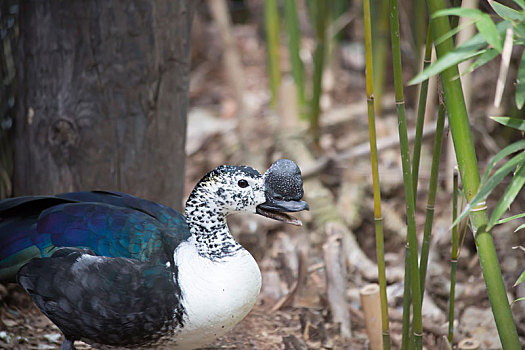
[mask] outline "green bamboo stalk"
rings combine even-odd
[[[450,18],[450,25],[451,29],[456,29],[459,23],[459,16],[453,16],[451,17]],[[461,7],[462,5],[462,0],[451,0],[450,3],[451,8],[457,7]],[[456,40],[457,35],[454,35],[454,43]]]
[[[349,6],[349,2],[346,0],[333,0],[332,21],[333,22],[334,22],[340,18],[347,11]],[[334,39],[336,42],[340,42],[343,38],[343,31],[339,31],[335,34]]]
[[[405,253],[404,276],[404,281],[403,304],[402,327],[402,344],[401,349],[409,349],[410,335],[410,312],[411,308],[410,273],[410,252],[408,242],[405,246]]]
[[[414,198],[414,207],[416,207],[417,197],[418,178],[419,170],[422,138],[428,91],[428,80],[424,80],[421,84],[420,88],[419,101],[417,113],[416,129],[416,133],[414,141],[413,157],[412,162],[412,179]],[[423,69],[430,65],[431,61],[432,47],[432,39],[431,35],[430,24],[428,25],[425,51],[423,61]],[[426,257],[422,256],[424,251],[422,248],[421,263],[425,262],[424,271],[420,268],[421,297],[423,300],[424,294],[429,245],[425,246],[426,252]],[[425,231],[430,232],[432,227],[433,213],[433,204],[432,206],[432,213],[427,212],[427,217],[425,223]],[[404,315],[403,324],[405,327],[409,327],[408,318],[409,314],[406,317]],[[410,294],[405,290],[404,298],[407,297],[410,301]],[[405,344],[413,349],[413,342]],[[407,332],[402,334],[408,337],[408,328],[404,331]],[[428,239],[428,245],[430,242],[429,237]],[[429,200],[430,198],[430,190],[429,192]],[[405,275],[408,273],[405,270]],[[413,337],[409,338],[413,340]]]
[[[459,224],[452,226],[452,244],[451,265],[450,282],[449,305],[449,311],[448,318],[449,322],[448,327],[448,340],[452,348],[453,345],[454,321],[455,288],[458,253],[459,239],[458,230]],[[452,213],[452,222],[456,221],[458,213],[458,179],[459,175],[457,169],[454,169],[453,178],[453,190]]]
[[[428,91],[428,80],[421,83],[420,89],[419,102],[417,114],[416,131],[414,142],[412,165],[412,179],[414,198],[414,207],[416,207],[417,197],[418,176],[419,170],[420,159],[422,140],[423,129]],[[408,338],[410,324],[409,323],[409,311],[403,315],[403,334],[402,343],[413,350],[413,337],[410,337],[411,341],[410,344]],[[428,25],[426,47],[423,62],[423,69],[427,67],[431,63],[432,43],[430,25]],[[410,300],[411,295],[409,289],[404,289],[404,300]],[[421,280],[421,294],[423,299],[425,282]],[[405,263],[405,276],[408,276],[409,272],[408,273],[409,264]],[[423,275],[420,268],[420,276],[423,276]],[[424,275],[426,276],[426,264]],[[407,256],[405,253],[405,260]]]
[[[273,108],[277,107],[277,97],[281,79],[279,52],[279,20],[277,0],[266,0],[264,10],[265,27],[266,35],[268,58],[268,66],[270,82],[271,98],[270,104]]]
[[[409,244],[410,272],[413,312],[413,333],[416,350],[422,350],[422,303],[419,270],[418,265],[418,246],[415,223],[415,214],[414,197],[408,141],[403,88],[400,41],[399,20],[398,7],[397,0],[390,0],[390,16],[391,38],[395,90],[396,107],[398,118],[398,125],[405,194],[407,217],[407,240]]]
[[[491,232],[486,230],[488,220],[486,203],[478,203],[472,211],[470,217],[477,244],[478,254],[483,272],[489,298],[503,348],[507,350],[521,348],[503,282],[500,268]],[[452,66],[440,74],[449,118],[449,123],[464,191],[469,202],[476,193],[479,186],[480,176],[466,108],[460,80],[455,77],[459,76],[458,66]],[[434,40],[443,36],[450,31],[450,25],[447,17],[438,17],[431,20]],[[449,38],[436,46],[437,58],[442,57],[454,49],[453,39]],[[431,15],[437,11],[446,8],[444,0],[428,0],[429,11]]]
[[[288,36],[288,44],[292,75],[296,86],[297,92],[298,104],[301,112],[303,111],[305,104],[305,91],[304,87],[305,83],[303,62],[300,57],[300,44],[301,40],[297,10],[296,0],[285,0],[284,5],[285,23]],[[301,116],[304,116],[304,113],[300,113]]]
[[[310,113],[310,129],[314,140],[317,144],[320,136],[319,115],[320,117],[320,100],[322,92],[322,80],[325,63],[325,58],[327,51],[328,43],[326,30],[332,4],[330,0],[328,0],[315,2],[315,11],[310,12],[315,16],[316,47],[314,54],[313,92],[312,97]]]
[[[378,277],[379,281],[382,319],[383,350],[390,350],[390,339],[387,296],[386,291],[386,269],[384,257],[384,246],[383,223],[381,204],[380,187],[378,165],[378,156],[376,136],[373,83],[373,64],[370,7],[370,0],[363,0],[365,36],[366,58],[366,87],[368,114],[369,138],[371,154],[371,160],[374,200],[374,218],[376,238],[376,249],[378,269]]]
[[[438,177],[442,146],[443,133],[445,117],[445,107],[443,103],[440,103],[438,111],[438,116],[435,136],[430,178],[429,185],[424,232],[421,250],[420,265],[420,272],[421,294],[423,299],[424,294],[429,252],[430,242],[434,213],[434,208],[437,189]]]
[[[425,38],[425,31],[428,26],[427,20],[428,20],[426,4],[422,1],[412,1],[413,6],[412,10],[413,16],[413,21],[411,21],[414,44],[414,47],[418,61],[418,63],[421,58],[421,47],[423,46]],[[428,36],[427,41],[428,43]]]
[[[383,114],[383,99],[387,67],[387,58],[390,50],[389,43],[389,0],[374,0],[372,6],[372,18],[374,25],[372,33],[372,42],[374,53],[373,62],[374,68],[373,72],[374,94],[375,98],[374,101],[376,110],[379,116]]]
[[[414,143],[412,166],[413,192],[415,194],[417,193],[418,179],[420,160],[423,130],[425,115],[429,80],[427,79],[421,83],[420,89],[418,109],[417,112],[416,131]],[[425,51],[423,61],[423,70],[429,66],[431,62],[432,47],[432,40],[430,24],[428,26]],[[417,200],[417,195],[413,195],[416,202]]]

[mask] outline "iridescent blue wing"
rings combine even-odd
[[[98,191],[69,193],[55,196],[21,197],[0,201],[0,280],[12,280],[20,267],[34,257],[49,257],[60,247],[71,247],[91,249],[98,255],[112,257],[126,257],[141,261],[160,262],[171,260],[173,251],[180,242],[186,240],[190,234],[184,216],[171,208],[126,194]]]

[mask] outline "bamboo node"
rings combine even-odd
[[[360,293],[364,294],[365,295],[369,295],[374,294],[379,292],[379,285],[377,284],[369,284],[362,288],[361,287]]]
[[[471,212],[475,212],[480,211],[487,210],[487,208],[486,201],[481,201],[483,202],[479,202],[476,206],[471,209]]]
[[[459,342],[458,347],[458,349],[463,350],[475,350],[479,349],[481,344],[480,343],[477,339],[471,338],[466,338]]]

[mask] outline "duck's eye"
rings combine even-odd
[[[242,188],[244,188],[248,187],[249,184],[248,183],[245,179],[242,179],[238,181],[238,186]]]

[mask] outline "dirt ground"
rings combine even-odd
[[[345,299],[351,318],[352,338],[344,339],[340,334],[340,327],[333,320],[328,301],[323,250],[327,235],[311,213],[298,214],[304,225],[300,228],[294,228],[247,216],[233,217],[230,221],[231,231],[259,262],[263,275],[263,288],[257,304],[249,315],[230,332],[205,349],[295,349],[367,349],[369,345],[359,294],[361,287],[378,281],[355,266],[349,265]],[[260,167],[261,172],[275,160],[286,155],[276,139],[280,126],[275,110],[269,106],[264,42],[256,24],[237,24],[233,29],[242,61],[244,91],[247,110],[241,117],[250,116],[248,127],[239,125],[237,115],[239,108],[222,65],[222,47],[217,28],[202,14],[198,14],[195,26],[188,124],[187,171],[186,194],[202,175],[219,164],[244,164]],[[326,75],[325,94],[322,99],[321,138],[318,148],[311,148],[317,160],[330,155],[331,161],[306,176],[318,180],[333,196],[336,207],[367,257],[376,261],[369,155],[356,150],[368,141],[362,49],[355,43],[345,43],[339,58]],[[390,329],[393,348],[400,348],[405,234],[403,189],[398,145],[380,151],[380,165],[385,229]],[[424,344],[427,349],[439,349],[448,328],[447,318],[450,263],[450,192],[446,190],[446,149],[445,145],[435,216],[424,306]],[[456,293],[455,344],[468,337],[480,342],[480,349],[500,349],[472,234],[467,230],[458,266]],[[14,285],[0,286],[0,349],[52,349],[60,347],[61,335],[57,328],[40,313],[20,288]],[[508,142],[488,119],[498,65],[483,67],[473,75],[475,89],[471,114],[480,165],[483,169],[489,157]],[[518,224],[499,227],[493,232],[510,301],[525,296],[525,286],[512,287],[525,265],[525,252],[512,248],[522,244],[525,232],[511,233]],[[424,144],[416,219],[420,240],[422,235],[433,138],[429,137]],[[386,139],[398,132],[393,97],[386,95],[384,113],[377,121],[378,139]],[[525,303],[517,302],[512,307],[520,337],[525,345]],[[306,275],[294,290],[301,269],[290,256],[297,253],[297,242],[302,242]],[[410,129],[414,127],[415,89],[407,89],[407,111]],[[525,197],[521,194],[511,208],[513,213],[525,212]],[[283,48],[282,67],[289,72],[288,60]],[[341,158],[336,156],[354,150],[351,157]],[[308,138],[303,132],[305,143],[309,145]],[[90,348],[79,344],[78,349]]]

